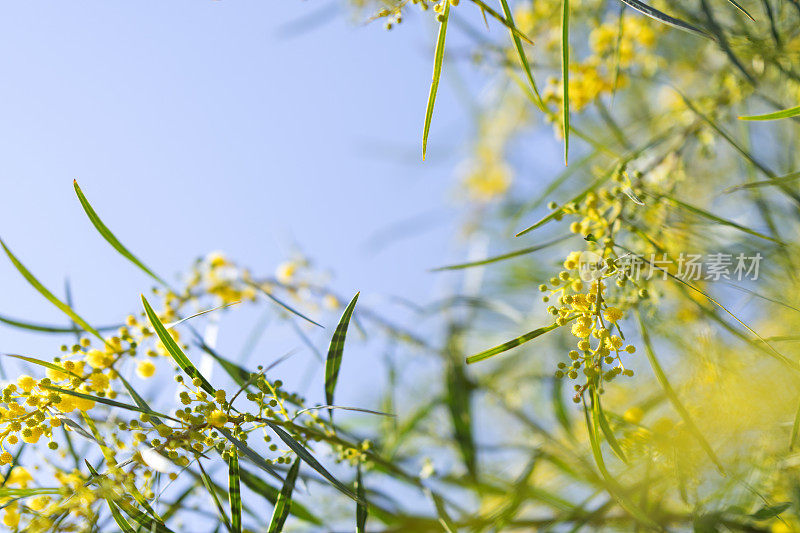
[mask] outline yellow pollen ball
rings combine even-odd
[[[623,317],[623,312],[619,308],[613,307],[608,307],[604,312],[604,318],[610,322],[615,323]]]
[[[211,425],[216,427],[220,427],[224,426],[228,419],[226,414],[219,410],[213,410],[207,417],[207,422]]]
[[[137,366],[136,373],[142,378],[148,378],[152,377],[155,373],[156,369],[155,365],[150,361],[145,360],[140,362]]]
[[[26,375],[22,375],[17,379],[17,383],[22,390],[27,393],[31,392],[31,391],[36,385],[36,381],[31,377]]]

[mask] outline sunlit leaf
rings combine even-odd
[[[268,533],[280,533],[283,529],[287,517],[288,517],[292,503],[292,495],[300,465],[300,458],[298,457],[294,462],[288,472],[283,486],[274,507],[273,514],[268,529]]]
[[[360,293],[356,294],[346,308],[342,315],[331,340],[326,360],[325,375],[325,389],[326,403],[330,405],[334,404],[334,394],[337,383],[342,361],[344,348],[348,327],[357,301]],[[331,417],[333,410],[328,410]]]
[[[146,266],[127,249],[116,237],[101,220],[87,199],[78,185],[77,180],[74,180],[74,189],[84,210],[92,223],[101,235],[116,251],[155,280],[165,286],[169,286],[166,282]]]
[[[428,98],[424,126],[422,144],[422,156],[424,161],[426,156],[427,146],[427,141],[437,93],[440,78],[445,47],[445,40],[450,9],[450,4],[449,0],[444,0],[443,7],[435,52],[434,57],[434,63],[432,81]]]

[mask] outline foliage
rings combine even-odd
[[[229,531],[334,528],[392,531],[610,530],[793,531],[800,528],[800,480],[796,446],[800,424],[797,339],[800,192],[797,188],[797,102],[800,98],[800,8],[797,0],[686,4],[568,0],[528,2],[353,0],[354,13],[384,19],[387,28],[406,23],[407,13],[434,13],[433,77],[422,122],[422,155],[435,152],[439,130],[433,111],[449,104],[439,93],[440,79],[465,56],[485,75],[486,95],[477,105],[476,134],[460,174],[467,242],[490,239],[491,255],[436,269],[457,283],[479,271],[486,277],[445,299],[416,308],[415,322],[434,315],[438,335],[407,328],[356,300],[341,299],[303,260],[283,263],[272,277],[257,277],[217,252],[196,261],[178,287],[171,287],[122,244],[75,184],[80,203],[95,229],[114,249],[158,284],[122,325],[94,327],[36,278],[4,241],[1,246],[24,279],[71,320],[68,328],[1,316],[3,324],[49,335],[76,334],[76,342],[56,356],[9,355],[30,371],[4,386],[0,415],[0,463],[8,465],[0,489],[7,528],[30,531],[169,531],[205,520]],[[265,305],[283,320],[292,321],[306,343],[309,331],[325,336],[330,345],[321,386],[327,405],[309,405],[300,393],[286,390],[274,365],[250,368],[222,354],[194,326],[244,305]],[[332,404],[355,328],[381,334],[395,350],[386,367],[387,393],[379,410]],[[173,371],[178,407],[139,393],[140,382]],[[537,158],[550,129],[562,144],[567,168],[551,176]],[[224,386],[200,372],[196,357],[209,357],[227,373]],[[334,331],[322,330],[310,316],[325,308],[341,317]],[[45,441],[50,452],[35,476],[24,466]],[[429,373],[410,376],[406,368],[410,359],[425,360]],[[469,56],[447,54],[453,40],[474,50]],[[708,259],[693,277],[692,256]],[[270,513],[260,513],[258,497],[270,502]]]

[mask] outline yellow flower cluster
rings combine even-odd
[[[60,488],[30,495],[23,504],[7,498],[3,523],[9,527],[23,527],[30,531],[43,531],[53,526],[53,518],[66,514],[76,524],[92,522],[101,508],[96,503],[112,497],[124,509],[127,495],[134,495],[134,505],[153,497],[151,486],[153,473],[163,466],[160,457],[179,468],[185,468],[210,451],[229,454],[232,444],[226,434],[244,444],[254,431],[261,431],[272,457],[264,457],[265,464],[291,462],[292,450],[281,448],[266,431],[269,422],[278,421],[289,426],[293,439],[305,445],[308,434],[290,429],[298,426],[322,436],[332,434],[330,423],[306,408],[301,396],[283,391],[281,380],[269,380],[260,366],[258,373],[239,372],[240,389],[230,397],[223,389],[210,391],[207,384],[198,377],[186,381],[179,369],[175,369],[181,407],[168,415],[145,410],[127,420],[118,414],[110,431],[100,432],[105,416],[94,412],[110,401],[140,403],[129,382],[121,376],[130,370],[142,379],[152,378],[172,357],[168,348],[156,334],[154,326],[141,316],[131,315],[114,332],[94,341],[86,336],[73,346],[61,346],[61,354],[49,362],[27,358],[45,368],[45,377],[21,375],[3,388],[0,403],[0,464],[13,464],[16,447],[22,442],[33,445],[45,439],[50,450],[62,450],[61,430],[98,443],[109,469],[100,476],[89,477],[78,470],[66,471],[53,467]],[[182,342],[177,328],[192,315],[187,310],[209,301],[218,306],[242,300],[256,300],[260,295],[281,314],[285,312],[265,295],[281,290],[295,299],[316,294],[317,304],[333,310],[340,307],[339,299],[325,289],[303,260],[283,264],[276,273],[276,278],[256,281],[217,252],[195,263],[182,291],[153,290],[161,300],[160,320],[173,340],[185,352],[191,348]],[[340,460],[366,459],[359,445],[338,445],[336,451]],[[5,484],[27,486],[33,480],[24,468],[14,467]],[[118,466],[122,464],[131,465],[124,471]],[[127,457],[123,462],[118,456],[124,453]],[[71,527],[61,523],[61,531]]]

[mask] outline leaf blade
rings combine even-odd
[[[434,64],[432,80],[429,93],[424,124],[422,144],[422,154],[423,160],[425,160],[427,148],[427,142],[440,78],[444,54],[446,33],[449,15],[450,5],[449,0],[445,0],[439,29],[434,57]]]

